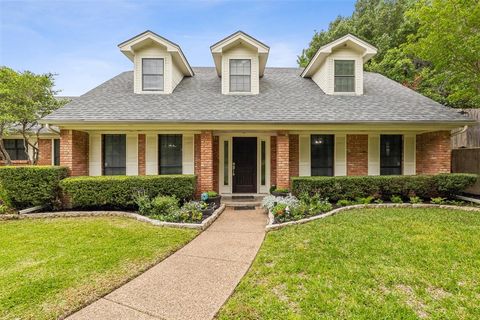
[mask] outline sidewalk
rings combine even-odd
[[[148,320],[157,319],[211,319],[225,302],[248,269],[264,239],[267,217],[263,210],[240,210],[226,209],[222,215],[205,231],[183,248],[130,282],[69,317],[70,320],[85,319],[144,319]]]

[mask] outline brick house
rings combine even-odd
[[[269,50],[267,45],[240,31],[221,40],[210,47],[215,67],[192,68],[178,45],[148,30],[120,44],[120,51],[133,62],[133,70],[118,75],[69,103],[46,118],[42,122],[60,127],[60,164],[69,167],[73,176],[187,174],[197,174],[198,191],[216,190],[223,194],[242,193],[267,193],[271,187],[288,188],[291,176],[391,175],[436,174],[450,172],[450,130],[474,123],[456,111],[443,106],[379,74],[364,72],[363,65],[377,53],[376,48],[352,35],[347,35],[320,48],[306,68],[266,68]]]

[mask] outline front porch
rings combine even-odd
[[[268,194],[272,186],[289,189],[291,176],[313,176],[317,175],[336,176],[400,174],[404,175],[450,173],[450,131],[395,130],[386,128],[378,131],[356,130],[214,130],[150,131],[114,130],[61,130],[61,164],[70,168],[71,175],[87,175],[94,176],[114,174],[127,175],[191,174],[197,175],[197,193],[213,190],[225,196]]]

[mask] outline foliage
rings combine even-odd
[[[378,48],[378,54],[365,65],[366,70],[378,72],[419,92],[441,103],[456,107],[480,107],[480,35],[478,28],[480,17],[480,7],[477,0],[394,0],[357,0],[353,14],[347,17],[338,17],[331,22],[327,30],[315,32],[309,45],[298,58],[298,65],[305,67],[320,47],[348,33],[353,34],[365,40]]]
[[[435,197],[431,198],[431,203],[434,204],[440,205],[445,204],[446,198],[440,197]]]
[[[4,149],[2,137],[8,134],[15,126],[17,132],[22,135],[25,141],[25,151],[31,164],[36,164],[38,161],[38,140],[40,132],[44,125],[41,125],[37,122],[42,118],[58,108],[68,101],[64,100],[63,101],[57,100],[54,96],[57,92],[53,90],[54,84],[54,75],[49,73],[45,74],[35,74],[29,71],[22,72],[18,72],[6,67],[0,67],[0,110],[2,114],[0,117],[0,153],[5,160],[10,164],[10,159]],[[33,150],[33,156],[28,155],[27,148]]]
[[[338,200],[336,204],[338,205],[336,206],[347,206],[355,204],[355,202],[350,200],[345,199],[342,199]]]
[[[208,198],[214,198],[218,196],[218,193],[215,191],[207,191]]]
[[[28,166],[16,167],[6,166],[0,168],[0,195],[6,203],[17,209],[22,209],[34,206],[43,205],[56,208],[59,204],[59,182],[67,176],[67,169],[63,167],[45,166]]]
[[[102,297],[157,263],[187,243],[199,233],[195,230],[174,228],[161,228],[124,217],[80,217],[76,218],[66,218],[7,221],[0,223],[0,236],[2,272],[0,274],[0,320],[26,319],[45,320],[50,319],[65,319],[69,314]]]
[[[179,209],[179,204],[178,199],[174,196],[158,196],[153,198],[151,202],[151,211],[147,215],[154,218],[165,221],[171,221],[177,213]]]
[[[398,204],[403,203],[402,197],[397,195],[392,195],[390,199],[390,200],[392,203],[396,203]]]
[[[71,208],[102,208],[135,209],[135,198],[139,192],[146,194],[150,199],[158,195],[173,196],[182,201],[193,198],[196,184],[196,177],[193,175],[161,175],[157,176],[111,176],[89,177],[73,177],[65,179],[60,183],[61,188],[69,200]]]
[[[478,251],[480,240],[480,214],[473,212],[432,208],[377,208],[346,211],[328,218],[267,233],[264,241],[253,264],[232,295],[217,315],[218,320],[238,319],[480,319],[480,309],[478,305],[478,280],[480,276],[480,262],[478,258]]]
[[[421,198],[417,196],[412,196],[408,199],[410,199],[410,203],[413,204],[418,204],[423,202]]]
[[[373,196],[369,196],[367,197],[357,198],[355,202],[358,204],[368,204],[373,203],[371,202],[375,199],[374,198]]]
[[[273,215],[276,222],[282,222],[298,220],[307,217],[332,210],[332,206],[327,199],[322,199],[317,195],[310,197],[305,194],[298,199],[294,196],[280,197],[275,197],[271,195],[265,197],[262,202],[262,206],[268,209]]]
[[[262,207],[267,208],[265,209],[271,210],[277,204],[284,204],[287,206],[293,206],[298,205],[299,201],[296,197],[292,196],[280,197],[276,197],[272,195],[268,195],[263,198],[262,203]]]
[[[318,193],[322,198],[327,198],[333,202],[344,199],[353,200],[359,198],[373,197],[389,200],[392,195],[398,195],[404,198],[414,195],[424,199],[439,196],[450,197],[455,194],[460,192],[469,186],[475,183],[477,176],[470,174],[439,174],[441,175],[395,176],[348,176],[326,177],[296,177],[292,178],[292,191],[294,195],[299,195],[307,193],[311,196]]]
[[[289,189],[287,188],[277,188],[273,191],[275,192],[280,193],[289,193]]]
[[[167,196],[158,196],[152,199],[144,193],[140,193],[135,197],[135,201],[138,207],[140,214],[155,219],[168,222],[198,222],[202,220],[203,216],[202,211],[206,209],[208,206],[204,201],[192,201],[186,202],[180,209],[178,200],[174,195],[173,197]]]

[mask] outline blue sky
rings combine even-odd
[[[208,46],[238,30],[245,31],[271,47],[267,66],[296,66],[296,56],[307,46],[315,30],[323,30],[337,15],[350,15],[354,8],[354,0],[330,1],[229,1],[214,0],[194,1],[68,1],[10,1],[0,0],[0,64],[20,71],[29,70],[38,73],[51,72],[56,74],[56,88],[61,90],[60,95],[80,95],[121,72],[132,69],[132,63],[117,49],[117,44],[137,34],[149,29],[179,44],[192,66],[214,66]]]

